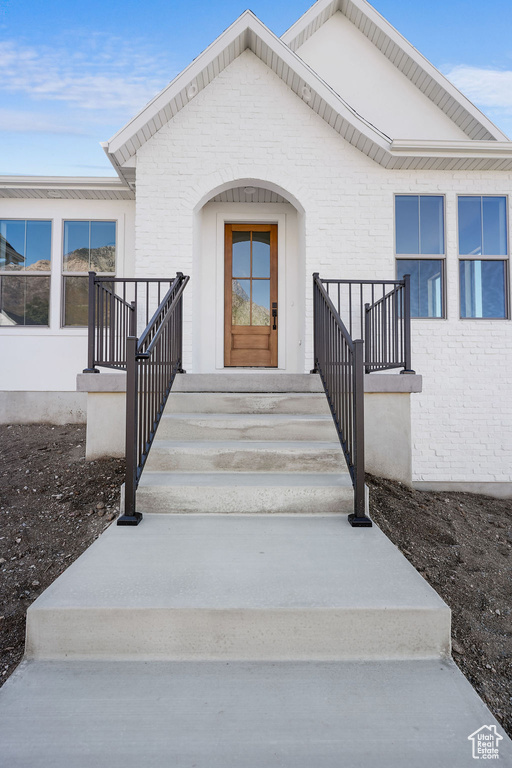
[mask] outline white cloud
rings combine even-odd
[[[503,113],[512,115],[512,71],[506,70],[484,69],[463,65],[459,65],[452,68],[445,74],[452,83],[471,100],[481,107],[496,109]]]
[[[156,52],[151,53],[135,41],[127,41],[100,33],[82,39],[69,35],[72,45],[69,49],[47,45],[38,47],[23,46],[14,40],[0,41],[0,92],[27,97],[34,101],[62,102],[79,109],[89,111],[102,110],[105,116],[128,112],[132,114],[137,111],[163,87],[167,84],[174,74],[169,58]]]
[[[86,135],[87,131],[83,130],[78,123],[73,124],[71,120],[64,122],[58,119],[54,116],[27,110],[27,111],[12,109],[0,109],[0,130],[7,132],[38,133],[63,134]]]

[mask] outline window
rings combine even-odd
[[[407,273],[411,278],[411,316],[423,318],[444,318],[444,264],[445,246],[444,223],[444,200],[443,196],[397,195],[395,199],[395,249],[397,261],[397,277],[401,279]]]
[[[17,326],[49,326],[50,271],[51,267],[51,221],[0,219],[0,327]]]
[[[507,317],[507,258],[498,258],[508,256],[507,230],[507,197],[485,196],[461,196],[458,200],[459,257],[460,318],[489,318],[502,319]]]
[[[112,221],[64,221],[63,261],[63,326],[86,326],[88,321],[88,278],[87,274],[90,270],[103,275],[115,274],[116,248],[116,223]]]

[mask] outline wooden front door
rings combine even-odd
[[[277,367],[277,339],[278,335],[277,298],[277,224],[225,224],[225,346],[224,363],[226,367]]]

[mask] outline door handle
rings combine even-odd
[[[272,329],[275,330],[277,329],[276,321],[277,319],[277,303],[273,301],[272,306],[272,312],[273,324]]]

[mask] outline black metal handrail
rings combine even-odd
[[[136,490],[176,375],[183,371],[182,366],[183,292],[189,280],[188,276],[178,273],[140,338],[129,336],[127,340],[126,444],[125,512],[118,520],[118,525],[138,525],[143,515],[136,511]]]
[[[84,369],[84,373],[99,373],[97,366],[126,370],[126,341],[129,336],[136,336],[138,327],[143,328],[147,327],[155,308],[160,306],[163,294],[167,291],[173,282],[172,278],[163,279],[155,278],[120,278],[112,276],[99,276],[94,272],[89,272],[88,319],[88,367]]]
[[[406,274],[402,280],[351,280],[321,279],[321,283],[336,309],[339,316],[344,319],[351,339],[357,334],[364,342],[364,362],[366,372],[403,368],[402,373],[412,373],[411,360],[410,301],[410,276]]]
[[[314,371],[319,373],[322,381],[354,488],[354,513],[348,516],[352,526],[367,527],[372,525],[370,518],[366,514],[364,456],[364,343],[362,339],[354,341],[341,319],[340,315],[324,287],[317,272],[313,276],[314,320],[314,352],[315,364]]]

